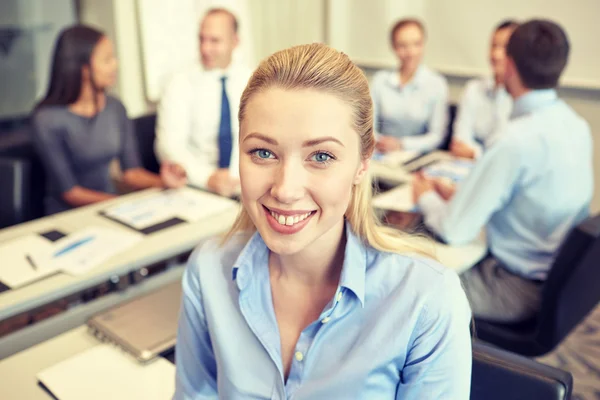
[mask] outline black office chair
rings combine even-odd
[[[0,157],[0,182],[2,182],[2,188],[0,191],[0,228],[6,227],[27,221],[32,219],[32,215],[30,203],[31,195],[31,188],[30,184],[31,168],[30,163],[26,160],[14,158]]]
[[[39,156],[35,150],[31,140],[30,127],[23,124],[19,129],[7,132],[0,132],[0,158],[15,159],[27,161],[29,166],[28,196],[29,212],[28,219],[34,219],[44,216],[44,200],[46,189],[46,175]]]
[[[450,104],[448,107],[448,123],[446,131],[446,136],[440,147],[441,150],[449,150],[453,135],[453,128],[458,109],[458,106],[455,104]]]
[[[160,165],[155,155],[154,148],[156,121],[156,114],[152,114],[140,117],[133,120],[134,128],[142,164],[145,169],[155,173],[159,173]]]
[[[577,226],[569,235],[561,247],[542,290],[542,302],[540,311],[536,317],[523,323],[515,324],[502,324],[476,319],[475,324],[476,333],[478,338],[507,350],[527,356],[541,356],[553,350],[594,308],[600,301],[600,291],[597,286],[600,281],[600,215],[587,219]]]
[[[478,341],[473,342],[473,363],[470,400],[532,400],[541,399],[548,400],[552,399],[561,400],[570,399],[573,385],[573,378],[569,372],[541,364],[528,358],[493,347]]]

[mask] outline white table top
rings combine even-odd
[[[18,400],[22,399],[33,400],[52,400],[51,396],[37,384],[36,374],[42,370],[92,347],[101,344],[98,340],[87,332],[87,326],[81,326],[5,359],[0,362],[0,399],[7,400]]]
[[[193,223],[182,223],[148,235],[140,242],[129,249],[116,255],[100,266],[83,275],[75,276],[60,273],[22,287],[0,293],[0,321],[5,319],[72,294],[108,280],[111,276],[124,274],[148,265],[168,259],[191,250],[203,239],[223,232],[234,222],[238,209],[233,209]],[[0,242],[33,232],[39,233],[55,229],[67,234],[88,226],[97,225],[129,230],[130,228],[99,215],[99,211],[123,201],[150,195],[158,189],[150,189],[120,197],[110,201],[76,209],[5,229],[0,232]]]

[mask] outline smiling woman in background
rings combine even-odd
[[[176,399],[357,399],[469,399],[471,369],[470,310],[456,274],[427,257],[423,240],[380,225],[371,206],[371,181],[367,172],[375,144],[372,107],[367,78],[346,56],[320,43],[281,50],[263,61],[251,78],[240,101],[240,176],[243,210],[224,241],[210,240],[193,253],[183,278],[183,301],[176,348]]]
[[[390,38],[392,46],[400,64],[398,69],[381,71],[375,74],[372,83],[372,93],[375,110],[375,129],[379,136],[377,150],[383,153],[396,150],[413,150],[423,152],[434,150],[440,146],[444,139],[447,125],[448,89],[447,82],[443,76],[422,64],[426,35],[425,28],[420,21],[413,19],[404,19],[397,22],[391,30]]]
[[[101,32],[87,26],[77,25],[62,31],[55,46],[48,92],[42,101],[37,105],[33,115],[33,142],[47,172],[46,214],[51,214],[75,207],[98,202],[115,197],[116,193],[109,171],[110,164],[115,158],[119,160],[124,183],[136,189],[167,186],[176,187],[186,184],[185,174],[177,164],[162,164],[160,176],[143,169],[140,162],[132,125],[121,102],[104,91],[116,82],[117,64],[111,41]]]

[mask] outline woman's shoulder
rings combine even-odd
[[[372,83],[375,84],[380,84],[384,82],[389,79],[392,75],[393,77],[394,71],[391,69],[383,69],[376,72],[375,72],[372,78]]]
[[[42,121],[47,122],[63,119],[70,114],[66,106],[58,105],[44,105],[40,106],[34,110],[31,116],[33,121],[36,122]]]
[[[371,260],[366,268],[372,270],[371,275],[377,277],[381,284],[388,286],[389,292],[403,291],[410,293],[410,297],[420,299],[429,304],[441,306],[440,300],[456,297],[465,297],[459,277],[455,271],[443,265],[432,258],[415,254],[403,254],[383,252],[372,250]]]
[[[34,111],[31,116],[31,122],[34,129],[31,131],[35,134],[39,134],[46,131],[52,131],[63,128],[71,124],[73,116],[66,106],[56,105],[50,105],[46,106],[41,106]]]
[[[442,88],[446,88],[448,85],[447,81],[444,75],[443,75],[438,71],[431,68],[423,64],[420,68],[421,68],[422,73],[427,80],[429,82],[437,87]]]
[[[214,275],[218,270],[220,275],[226,267],[231,269],[250,238],[250,234],[238,233],[224,241],[221,235],[210,237],[199,244],[192,253],[188,261],[188,266],[194,274],[203,275]]]
[[[113,112],[125,115],[126,116],[127,115],[127,111],[125,106],[120,99],[112,95],[106,95],[106,105],[105,110],[109,112]]]

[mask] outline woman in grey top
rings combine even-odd
[[[131,122],[121,101],[104,93],[106,89],[114,84],[116,79],[117,63],[111,41],[100,31],[81,25],[77,25],[62,31],[55,46],[50,82],[47,94],[34,110],[33,119],[33,141],[45,168],[47,176],[46,213],[51,214],[75,207],[103,201],[116,196],[116,190],[110,177],[109,166],[113,159],[118,159],[122,170],[124,183],[136,189],[152,187],[178,187],[186,184],[187,180],[183,169],[176,164],[168,163],[161,166],[160,176],[142,169]]]

